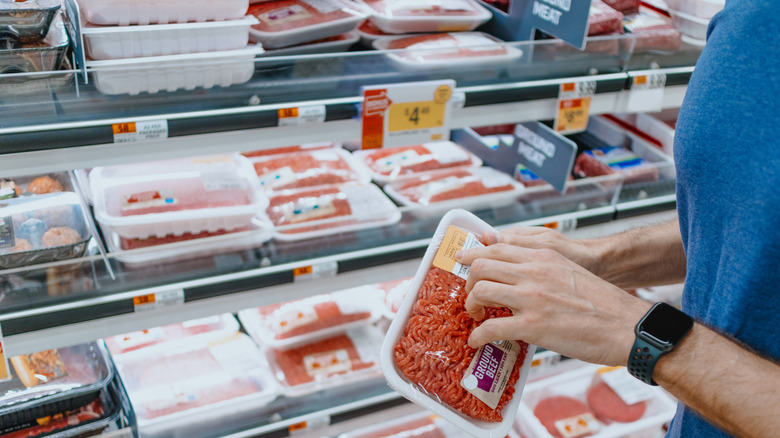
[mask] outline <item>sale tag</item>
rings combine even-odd
[[[410,145],[449,139],[449,130],[455,84],[453,80],[434,81],[363,87],[362,124],[362,149],[368,149]]]
[[[566,83],[560,85],[558,102],[554,124],[554,130],[561,134],[571,134],[585,131],[587,128],[592,97],[595,95],[596,85],[596,81],[580,81],[582,82]]]
[[[293,424],[288,427],[289,436],[293,436],[297,434],[304,434],[302,433],[322,428],[329,426],[331,421],[330,416],[325,415],[325,416],[318,417],[305,421],[298,423]]]
[[[134,308],[136,312],[151,310],[167,307],[182,305],[184,304],[184,289],[176,289],[174,290],[166,291],[137,296],[133,298]]]
[[[315,280],[323,278],[332,277],[336,275],[338,271],[338,265],[336,261],[329,261],[297,268],[293,269],[294,282],[302,282]]]
[[[627,112],[657,112],[663,110],[663,104],[666,81],[666,74],[660,72],[644,75],[634,76],[631,87],[628,93]]]
[[[5,353],[5,346],[2,333],[2,329],[0,327],[0,382],[10,380],[11,378],[9,366],[8,359]]]
[[[621,399],[627,405],[632,405],[641,402],[650,400],[653,395],[650,387],[639,380],[631,376],[626,368],[622,367],[606,367],[598,370],[598,373],[601,378]]]
[[[326,111],[325,105],[316,105],[312,106],[302,107],[284,108],[278,110],[279,127],[291,126],[295,126],[307,124],[322,123],[325,121]]]
[[[112,127],[114,139],[114,143],[131,143],[164,139],[168,139],[168,125],[167,120],[155,120],[153,121],[131,122],[113,124]]]

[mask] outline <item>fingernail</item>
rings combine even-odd
[[[494,244],[498,242],[498,237],[496,233],[492,232],[486,232],[484,237],[485,239],[485,244],[490,245]]]
[[[464,251],[463,250],[459,250],[459,251],[455,253],[455,258],[457,259],[461,259],[464,253]]]

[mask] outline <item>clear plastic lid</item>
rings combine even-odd
[[[523,51],[508,45],[502,45],[500,40],[487,34],[478,32],[457,32],[412,36],[395,39],[376,39],[372,45],[379,50],[394,50],[407,49],[402,51],[392,52],[388,54],[391,59],[409,67],[436,67],[447,68],[454,62],[461,64],[476,64],[503,63],[519,58]]]
[[[296,152],[288,154],[251,158],[261,187],[269,191],[306,188],[340,184],[351,182],[359,182],[366,183],[370,182],[370,177],[363,169],[355,166],[353,159],[349,153],[341,149],[332,149]]]
[[[373,180],[381,184],[400,179],[412,177],[423,172],[456,167],[478,167],[483,163],[480,159],[455,143],[448,141],[442,141],[410,146],[355,151],[353,154],[361,163],[367,167]]]
[[[285,350],[267,349],[266,353],[274,374],[281,385],[281,393],[291,397],[301,396],[325,389],[350,384],[379,374],[379,347],[382,341],[382,333],[375,326],[367,325],[362,328],[353,329],[344,334],[334,336],[295,348]]]
[[[242,155],[249,157],[257,157],[273,155],[285,154],[294,152],[309,151],[323,149],[336,148],[340,146],[339,144],[332,142],[321,142],[317,143],[309,143],[305,144],[281,147],[256,150],[243,152]]]
[[[473,0],[397,0],[393,1],[381,0],[359,0],[372,12],[371,21],[381,30],[388,33],[434,32],[449,31],[470,31],[491,18],[491,13],[486,9]]]
[[[175,430],[179,424],[203,423],[207,425],[218,422],[220,417],[237,409],[261,408],[275,397],[275,387],[270,380],[266,361],[257,347],[248,336],[238,333],[230,337],[211,341],[201,338],[194,338],[169,348],[150,351],[150,354],[128,354],[115,357],[115,362],[133,406],[141,428],[150,423],[161,423],[171,430]]]
[[[503,193],[508,195],[523,189],[511,176],[491,168],[483,167],[480,168],[464,168],[431,172],[419,176],[409,180],[395,182],[385,186],[385,191],[395,200],[403,205],[429,205],[452,200]]]
[[[368,323],[373,323],[381,317],[382,309],[375,289],[369,286],[365,286],[332,293],[320,295],[299,300],[240,311],[239,318],[248,332],[262,345],[278,349],[287,349],[344,332],[351,328],[363,326]]]
[[[12,380],[0,383],[0,417],[11,413],[23,411],[40,404],[77,397],[81,395],[98,392],[106,386],[113,377],[113,370],[108,362],[107,353],[102,341],[68,347],[53,349],[10,358]]]
[[[306,189],[281,193],[272,197],[267,212],[269,218],[276,227],[275,238],[282,240],[298,240],[344,232],[393,224],[400,220],[400,213],[397,208],[378,187],[370,184],[349,184],[340,186],[330,186],[314,189]]]

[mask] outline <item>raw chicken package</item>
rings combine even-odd
[[[260,186],[267,191],[308,188],[352,182],[370,183],[370,177],[364,169],[356,164],[351,154],[342,149],[331,148],[331,149],[295,152],[287,154],[251,158],[255,171],[258,175]]]
[[[489,20],[493,16],[488,10],[473,0],[359,0],[371,13],[370,20],[381,31],[392,34],[434,32],[445,32],[470,31]]]
[[[322,390],[351,384],[381,375],[379,364],[379,348],[382,338],[382,331],[371,325],[365,325],[360,328],[354,328],[343,334],[337,335],[287,350],[266,349],[266,355],[276,378],[281,386],[281,393],[289,397],[299,397]]]
[[[245,156],[234,155],[214,156],[95,168],[90,172],[90,183],[95,201],[95,216],[100,225],[124,238],[135,239],[192,233],[228,231],[248,226],[258,212],[263,210],[268,204],[268,199],[260,188],[251,163]]]
[[[352,153],[359,163],[366,167],[372,179],[379,184],[385,184],[397,180],[418,176],[420,173],[435,170],[459,167],[478,167],[482,165],[482,161],[476,156],[457,144],[450,141],[423,143],[418,145],[366,150],[359,150]]]
[[[274,49],[291,46],[318,40],[353,31],[367,16],[355,5],[346,1],[338,0],[278,0],[259,3],[250,6],[248,14],[257,18],[261,22],[251,27],[249,38],[251,42],[261,42],[266,49]]]
[[[382,308],[375,289],[369,286],[364,286],[332,293],[315,296],[299,300],[239,311],[239,318],[246,331],[261,345],[281,350],[297,347],[321,339],[345,332],[351,328],[363,326],[377,321],[382,316]]]
[[[215,340],[193,338],[168,348],[151,351],[147,354],[125,354],[114,357],[117,368],[134,409],[140,437],[167,436],[175,432],[190,436],[224,433],[239,424],[256,417],[266,405],[276,397],[275,383],[270,379],[268,365],[259,349],[247,335],[236,333],[226,338]]]
[[[523,186],[507,174],[487,167],[463,168],[430,172],[408,180],[400,181],[386,185],[384,189],[392,199],[402,205],[430,205],[449,201],[454,202],[467,203],[471,209],[478,204],[495,201],[497,198],[506,199],[516,196],[523,190]]]
[[[284,241],[300,240],[315,237],[391,225],[399,221],[401,215],[394,203],[377,187],[371,184],[346,184],[338,186],[326,186],[319,188],[281,192],[277,195],[272,196],[267,211],[268,216],[275,226],[274,238]]]
[[[405,397],[440,416],[473,436],[494,438],[503,437],[509,432],[515,419],[526,379],[530,368],[535,347],[520,340],[506,340],[487,344],[475,350],[467,345],[469,334],[480,324],[467,313],[465,307],[465,286],[469,268],[455,262],[454,255],[460,249],[480,246],[479,236],[493,228],[469,212],[458,209],[449,212],[442,218],[396,317],[391,324],[381,348],[381,367],[389,385]],[[486,319],[511,316],[511,310],[504,308],[486,308]]]
[[[507,44],[496,38],[487,34],[478,32],[456,32],[411,36],[395,39],[378,39],[373,42],[373,47],[378,50],[391,50],[387,56],[401,65],[415,70],[435,68],[448,69],[454,64],[461,65],[477,65],[483,68],[490,65],[508,63],[522,56],[522,50]]]

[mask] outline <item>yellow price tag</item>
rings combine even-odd
[[[304,266],[306,267],[301,267],[293,269],[293,275],[296,277],[303,275],[312,274],[313,272],[313,266]]]
[[[389,111],[388,132],[408,131],[418,129],[425,129],[441,127],[444,125],[445,104],[440,104],[433,101],[425,101],[421,102],[414,102],[394,104],[390,106]]]
[[[136,127],[136,122],[130,122],[128,123],[117,123],[112,125],[113,135],[133,133],[137,132]]]
[[[293,432],[303,430],[307,428],[307,422],[303,421],[305,422],[302,422],[290,425],[288,429],[289,432]]]
[[[278,117],[279,119],[288,118],[295,118],[299,116],[298,108],[296,107],[292,107],[294,108],[283,108],[278,110]]]
[[[590,97],[583,97],[574,99],[566,99],[560,100],[554,127],[555,131],[559,133],[566,134],[581,132],[586,130],[588,125],[590,107],[592,98]]]
[[[148,304],[155,303],[156,299],[155,294],[146,294],[148,295],[143,295],[134,297],[133,300],[134,306],[136,306]]]

